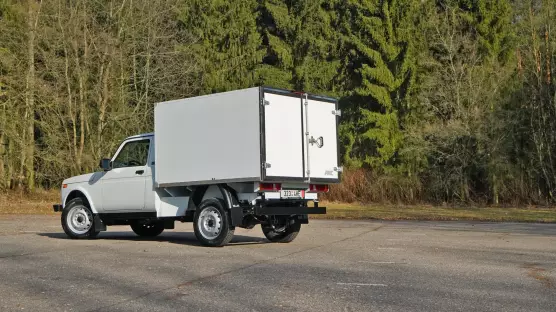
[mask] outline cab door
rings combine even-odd
[[[147,180],[150,176],[147,171],[150,173],[147,162],[149,158],[149,154],[151,142],[151,138],[138,138],[128,140],[123,143],[112,160],[112,169],[101,178],[102,200],[103,207],[105,212],[141,212],[145,207],[145,198],[146,184]]]

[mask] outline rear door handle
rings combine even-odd
[[[144,172],[144,170],[137,170],[135,173],[135,174],[140,175],[142,175]]]

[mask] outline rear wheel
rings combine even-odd
[[[261,225],[263,233],[268,240],[272,242],[283,243],[288,243],[293,241],[297,236],[299,232],[302,224],[297,221],[292,219],[286,218],[269,217],[269,222]]]
[[[197,238],[202,245],[212,247],[218,247],[223,246],[229,243],[233,237],[235,229],[231,224],[229,213],[222,201],[218,199],[207,199],[202,202],[195,212],[194,221],[194,231]]]
[[[147,237],[155,237],[162,233],[164,231],[164,227],[163,223],[158,222],[148,223],[144,223],[137,221],[139,222],[134,222],[130,225],[132,229],[138,236]]]
[[[82,198],[75,198],[68,202],[65,206],[61,217],[61,221],[64,232],[71,238],[76,239],[88,239],[95,238],[99,232],[95,230],[93,213],[86,203]]]

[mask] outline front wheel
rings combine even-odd
[[[80,239],[95,238],[99,232],[95,230],[93,213],[86,203],[80,198],[75,198],[67,203],[62,213],[61,221],[64,232],[72,239]]]
[[[139,236],[146,237],[155,237],[162,233],[164,230],[164,226],[162,222],[147,223],[135,222],[130,225],[132,230]]]
[[[231,224],[228,210],[225,207],[222,201],[218,199],[207,199],[202,202],[195,212],[194,219],[194,231],[197,238],[202,245],[212,247],[218,247],[223,246],[229,243],[233,237],[235,229]]]
[[[293,241],[297,236],[300,230],[301,225],[298,221],[284,218],[279,219],[271,218],[267,224],[261,224],[262,231],[265,236],[269,241],[279,243],[289,243]]]

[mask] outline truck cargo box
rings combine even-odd
[[[247,89],[158,103],[155,108],[155,158],[156,162],[155,183],[159,187],[253,181],[331,183],[339,182],[341,169],[338,164],[337,124],[339,113],[337,106],[337,100],[332,98],[265,87],[256,87]]]

